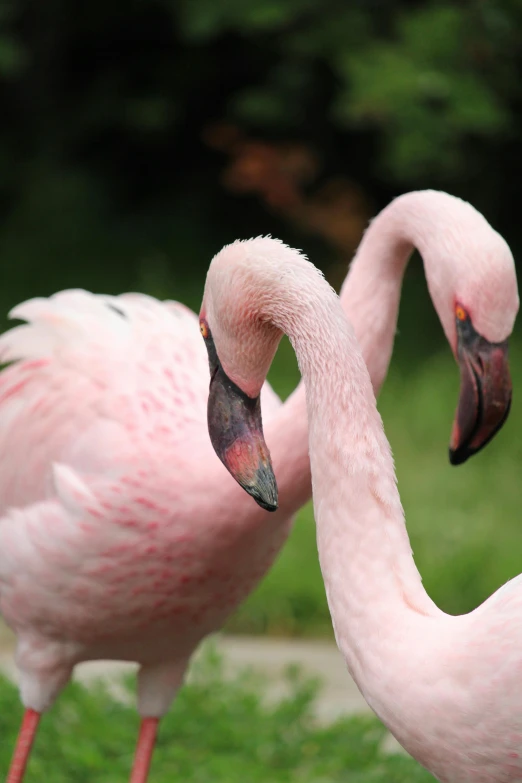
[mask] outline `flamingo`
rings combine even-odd
[[[69,290],[20,304],[10,315],[25,322],[0,336],[0,361],[13,363],[0,375],[0,612],[17,636],[16,656],[24,714],[7,781],[21,783],[41,715],[53,704],[78,662],[102,658],[138,662],[138,709],[141,721],[130,782],[146,783],[159,722],[169,708],[183,680],[190,656],[204,637],[218,629],[268,570],[290,531],[292,515],[311,494],[305,395],[301,385],[284,406],[266,383],[263,391],[267,438],[277,467],[281,493],[278,510],[271,514],[253,504],[228,476],[212,451],[207,430],[208,363],[195,314],[181,304],[133,294],[111,297]],[[496,340],[495,325],[503,301],[482,296],[482,288],[515,286],[513,260],[505,242],[470,205],[441,193],[419,193],[401,197],[376,218],[366,233],[342,294],[358,323],[375,386],[382,382],[392,348],[403,264],[414,245],[421,249],[434,302],[446,332],[456,295],[471,310],[475,326]],[[462,368],[461,394],[451,444],[454,462],[464,459],[493,437],[507,415],[511,390],[506,358],[485,341],[456,344],[450,341]],[[278,504],[274,487],[265,486],[258,498],[272,512]],[[261,462],[257,475],[243,477],[251,492],[265,481],[265,468]],[[227,456],[238,466],[243,458],[239,436]],[[254,423],[259,413],[246,398],[243,406]],[[355,286],[362,286],[364,297],[351,296]],[[391,268],[380,283],[387,260]],[[383,232],[383,246],[373,246]]]
[[[368,370],[352,329],[333,290],[299,252],[270,239],[261,238],[229,246],[215,257],[208,272],[200,318],[211,371],[208,411],[209,433],[216,453],[236,480],[259,502],[265,499],[265,487],[252,491],[244,482],[263,461],[265,485],[271,498],[276,484],[259,418],[254,422],[243,414],[258,406],[258,395],[282,333],[288,334],[298,358],[306,389],[313,496],[319,558],[337,644],[365,700],[402,746],[439,780],[448,783],[509,783],[522,780],[522,714],[519,691],[522,668],[522,575],[508,582],[469,615],[451,616],[441,611],[425,592],[412,555],[396,481],[392,455],[377,408]],[[494,366],[503,365],[506,343],[519,304],[516,286],[491,289],[499,308],[490,326],[495,342],[488,352]],[[456,305],[452,341],[479,342],[463,304]],[[242,460],[239,465],[227,459],[230,431],[243,432]]]

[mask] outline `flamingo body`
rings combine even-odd
[[[0,337],[0,354],[3,361],[17,361],[0,375],[0,416],[5,423],[0,446],[5,455],[0,478],[3,517],[0,522],[0,610],[18,636],[17,663],[20,669],[22,698],[25,706],[41,712],[50,705],[77,662],[98,658],[137,660],[141,665],[140,712],[148,716],[162,716],[182,679],[188,658],[202,637],[218,628],[267,567],[272,557],[273,540],[267,547],[237,528],[240,522],[212,494],[205,500],[201,492],[201,470],[205,460],[217,465],[204,431],[208,366],[195,315],[183,306],[131,294],[111,299],[73,290],[45,300],[33,300],[15,309],[13,315],[30,321]],[[247,568],[241,567],[243,546],[256,542]],[[266,396],[269,409],[275,410],[281,402],[269,387]]]
[[[370,377],[353,331],[334,292],[300,253],[274,240],[262,239],[235,245],[215,257],[209,270],[201,312],[209,354],[219,366],[213,371],[209,399],[209,429],[220,426],[212,408],[217,385],[228,377],[228,394],[246,378],[251,393],[260,389],[282,333],[288,334],[296,352],[306,387],[313,491],[319,557],[336,639],[350,672],[371,707],[407,751],[444,783],[511,783],[522,780],[522,716],[520,686],[522,670],[522,577],[514,578],[469,615],[454,617],[441,612],[426,593],[413,559],[397,487],[392,455],[376,405]],[[516,292],[506,290],[500,317],[511,331],[518,307]],[[268,294],[261,300],[250,293],[258,288]],[[210,433],[217,443],[219,432]]]

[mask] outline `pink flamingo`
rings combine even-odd
[[[21,782],[41,713],[49,708],[79,661],[102,658],[138,661],[138,707],[141,723],[131,782],[146,782],[158,725],[181,685],[189,659],[200,641],[223,623],[267,571],[290,531],[291,517],[311,493],[305,396],[302,385],[283,406],[267,385],[264,390],[268,440],[278,471],[281,493],[279,510],[271,515],[254,505],[226,474],[212,450],[207,431],[208,363],[195,315],[182,305],[129,294],[114,298],[72,290],[19,305],[11,315],[26,321],[0,337],[0,361],[15,362],[0,375],[0,499],[0,612],[17,635],[16,656],[25,713],[8,778],[9,783]],[[357,321],[376,387],[382,382],[391,353],[403,265],[414,244],[422,251],[434,302],[462,369],[462,388],[452,443],[453,460],[465,459],[492,437],[507,415],[511,390],[506,358],[484,340],[456,342],[451,328],[456,298],[471,311],[476,329],[494,340],[503,338],[513,322],[502,297],[484,296],[483,291],[516,287],[513,260],[505,243],[470,205],[441,193],[419,193],[399,198],[377,217],[366,233],[342,294]],[[244,484],[274,511],[278,500],[262,460],[256,475],[244,475]],[[236,432],[227,459],[239,470],[244,459],[241,432]],[[260,410],[247,398],[238,401],[255,429]],[[506,322],[500,335],[497,324],[499,308]]]
[[[522,667],[522,575],[510,581],[472,613],[454,618],[438,609],[425,592],[413,559],[396,482],[392,454],[377,410],[371,380],[353,331],[335,294],[309,262],[297,252],[271,239],[258,239],[230,246],[216,256],[209,269],[201,313],[201,324],[209,356],[211,379],[208,407],[209,432],[216,452],[234,477],[245,487],[245,476],[254,475],[262,458],[270,498],[275,481],[259,423],[254,429],[243,411],[256,400],[282,333],[288,334],[298,357],[306,388],[313,494],[319,556],[336,639],[351,674],[370,706],[405,749],[444,783],[505,783],[522,780],[522,714],[518,692]],[[516,286],[492,288],[498,306],[487,333],[496,343],[488,348],[489,362],[500,368],[505,360],[505,339],[511,330],[518,305]],[[452,343],[484,345],[471,325],[471,315],[459,304],[453,320]],[[231,429],[245,433],[242,464],[231,463],[225,449]]]

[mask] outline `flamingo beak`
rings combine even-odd
[[[450,442],[449,457],[451,464],[456,465],[461,464],[488,444],[506,421],[510,408],[512,396],[512,385],[508,360],[508,340],[501,343],[490,343],[475,331],[470,319],[467,317],[461,321],[457,320],[457,356],[460,369],[461,381],[460,394]]]
[[[218,362],[211,376],[207,413],[209,435],[216,454],[236,481],[264,510],[275,512],[278,507],[278,492],[269,452],[263,436],[260,397],[252,398],[245,393],[228,377]]]

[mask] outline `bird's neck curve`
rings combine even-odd
[[[353,324],[357,338],[370,374],[374,391],[378,394],[387,373],[393,349],[403,276],[407,264],[414,250],[418,250],[422,256],[430,292],[434,300],[440,288],[446,289],[445,280],[439,278],[444,275],[444,265],[435,263],[437,259],[437,242],[443,228],[450,228],[455,220],[451,210],[463,203],[457,199],[435,191],[421,191],[406,194],[395,199],[371,221],[362,239],[340,292],[341,303]]]
[[[309,447],[319,556],[328,600],[338,644],[356,681],[361,685],[370,662],[380,666],[379,645],[400,639],[405,625],[439,612],[425,591],[413,559],[397,487],[392,456],[377,409],[370,378],[352,329],[345,317],[335,294],[324,281],[317,288],[316,301],[300,309],[300,319],[295,319],[295,309],[286,317],[283,302],[274,323],[288,334],[296,352],[305,384],[309,431]],[[294,296],[286,284],[280,295],[285,298]],[[387,656],[383,647],[381,659]]]
[[[443,278],[443,264],[437,264],[437,244],[442,228],[453,229],[464,203],[448,194],[432,191],[421,191],[406,194],[397,198],[373,219],[360,244],[340,293],[341,304],[352,324],[370,376],[374,392],[378,394],[386,376],[393,349],[403,276],[408,261],[414,250],[418,249],[422,256],[430,289],[434,298],[448,285]],[[266,425],[265,432],[278,477],[282,507],[291,514],[310,498],[311,482],[308,449],[308,428],[304,387],[301,382],[292,395]]]

